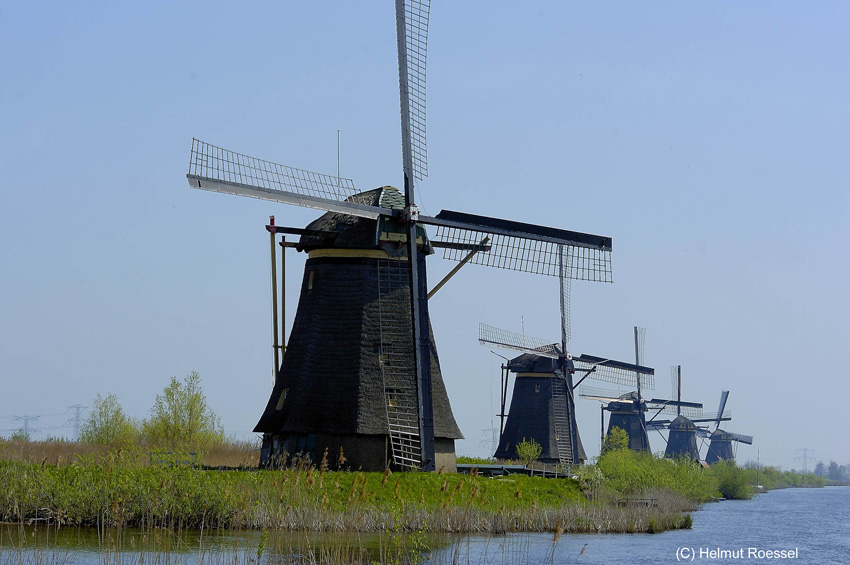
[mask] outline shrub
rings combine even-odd
[[[748,499],[752,497],[752,490],[746,474],[743,469],[738,468],[734,461],[718,461],[711,466],[711,470],[717,480],[718,489],[722,496],[728,499]]]
[[[138,437],[139,433],[137,424],[127,417],[118,401],[116,395],[110,393],[103,397],[98,393],[95,398],[88,418],[82,425],[80,431],[80,442],[96,445],[124,445],[134,442]]]
[[[602,486],[612,489],[625,495],[638,495],[654,489],[667,489],[693,502],[705,502],[718,497],[717,480],[714,475],[689,458],[675,459],[662,458],[645,452],[638,452],[627,449],[610,451],[599,457],[597,465],[603,476]]]
[[[516,445],[516,449],[519,460],[523,462],[524,464],[529,465],[538,459],[538,458],[542,452],[542,446],[533,439],[529,440],[524,439]]]
[[[157,396],[151,411],[151,418],[143,422],[142,430],[147,441],[154,445],[170,448],[204,448],[225,442],[226,438],[219,419],[208,406],[200,384],[201,378],[199,374],[193,371],[181,383],[173,376],[169,385]]]
[[[606,452],[628,449],[629,439],[627,432],[620,428],[615,426],[610,431],[605,438],[604,442],[601,449],[601,455],[608,453]]]

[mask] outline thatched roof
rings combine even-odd
[[[508,369],[513,372],[518,373],[554,373],[558,366],[559,360],[535,354],[528,353],[524,353],[510,360],[508,364]]]
[[[302,235],[296,247],[299,251],[309,251],[315,249],[333,248],[352,249],[377,249],[385,247],[379,239],[381,231],[404,231],[404,226],[400,223],[395,223],[382,219],[376,220],[339,213],[327,212],[306,226],[307,229],[317,233]],[[356,194],[345,200],[349,202],[398,210],[404,210],[404,196],[394,187],[387,186]],[[418,229],[419,237],[428,237],[421,225]],[[399,245],[400,251],[406,256],[405,245]],[[430,245],[424,245],[425,253],[431,253]]]

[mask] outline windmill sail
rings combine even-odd
[[[457,244],[474,245],[487,236],[491,237],[489,253],[479,253],[468,262],[491,267],[559,277],[559,253],[562,248],[565,256],[569,257],[566,266],[564,276],[572,279],[596,282],[613,282],[611,267],[611,239],[606,237],[478,216],[443,210],[434,218],[420,217],[420,222],[437,226],[437,239]],[[460,261],[466,256],[460,249],[444,248],[442,258],[454,261]]]
[[[558,359],[560,355],[557,344],[552,343],[541,339],[497,328],[480,322],[479,327],[479,339],[480,343],[504,348],[554,359]]]
[[[430,2],[419,0],[395,0],[396,11],[399,69],[400,100],[402,119],[402,142],[405,173],[411,177],[420,180],[427,176],[426,122],[425,104],[427,39],[429,18]]]
[[[398,215],[399,211],[344,201],[355,194],[356,189],[352,180],[282,165],[231,151],[197,139],[193,138],[187,177],[190,187],[216,192],[250,197],[328,211],[335,211],[372,219],[382,215],[389,216]]]
[[[437,226],[437,237],[442,243],[444,259],[459,261],[466,259],[470,247],[479,247],[482,240],[489,237],[488,248],[468,259],[469,263],[550,276],[559,276],[559,253],[563,249],[565,278],[612,283],[610,254],[612,246],[611,238],[578,232],[447,210],[443,210],[435,217],[420,215],[417,223]],[[373,219],[381,216],[398,218],[403,214],[400,210],[357,203],[355,183],[350,179],[295,168],[235,152],[197,139],[193,139],[187,177],[190,187],[209,191],[244,196]]]
[[[577,371],[592,371],[587,377],[595,380],[617,384],[623,386],[632,387],[637,385],[637,375],[640,375],[641,387],[654,389],[654,369],[590,355],[583,354],[572,360]]]

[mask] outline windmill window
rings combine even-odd
[[[311,269],[309,273],[308,286],[308,290],[312,290],[313,286],[314,276],[315,272]]]
[[[317,434],[307,434],[309,435],[299,437],[297,444],[297,453],[300,453],[304,457],[308,457],[312,463],[316,463],[316,454]]]
[[[538,383],[536,384],[535,385],[535,392],[538,393],[540,392],[540,384]]]

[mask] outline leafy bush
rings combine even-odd
[[[602,455],[606,454],[607,452],[628,449],[629,439],[627,432],[621,428],[614,426],[609,432],[605,438],[601,450]]]
[[[516,446],[517,455],[520,461],[527,465],[529,465],[538,459],[538,458],[542,452],[542,446],[533,439],[529,440],[523,437],[523,441],[519,442]]]
[[[137,424],[127,417],[118,401],[117,396],[111,393],[104,397],[97,393],[88,418],[82,425],[80,431],[80,442],[89,444],[113,446],[130,444],[138,440],[139,432]]]
[[[142,430],[147,443],[171,449],[192,449],[205,448],[212,445],[224,443],[226,439],[220,420],[206,404],[206,398],[201,388],[201,376],[193,370],[182,383],[173,376],[170,383],[157,397],[151,411],[151,419],[143,421]]]
[[[597,464],[603,476],[602,486],[626,495],[638,495],[651,490],[666,489],[694,502],[704,502],[719,497],[717,481],[713,474],[704,469],[698,464],[687,458],[677,459],[662,458],[646,452],[638,452],[627,449],[621,449],[608,452],[599,457]]]
[[[738,468],[734,461],[718,461],[711,466],[711,470],[717,480],[719,490],[722,496],[728,499],[748,499],[752,497],[752,489],[747,476],[743,469]]]

